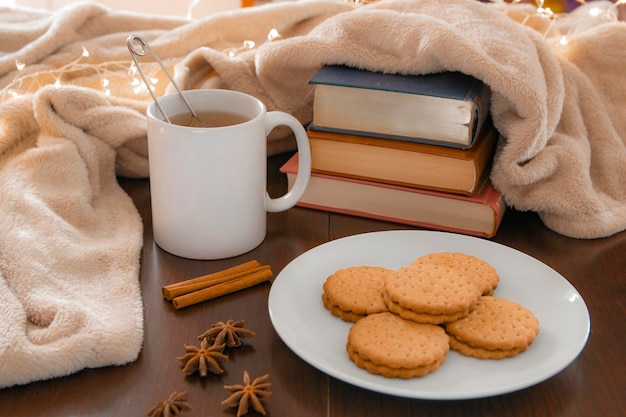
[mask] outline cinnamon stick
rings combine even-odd
[[[210,274],[187,280],[167,285],[162,288],[162,293],[165,299],[170,300],[174,297],[227,281],[239,277],[243,274],[250,273],[254,270],[262,267],[258,261],[254,260]]]
[[[269,280],[274,276],[270,268],[261,268],[260,270],[229,281],[207,287],[203,289],[172,298],[172,302],[175,308],[179,309],[228,294],[248,288]]]
[[[167,300],[171,300],[176,297],[210,287],[219,284],[235,280],[254,273],[270,269],[270,265],[264,265],[248,270],[241,271],[230,275],[224,275],[222,274],[217,276],[206,278],[206,279],[189,284],[175,286],[171,288],[163,288],[162,291],[164,296]]]

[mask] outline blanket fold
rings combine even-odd
[[[312,118],[313,87],[307,81],[323,64],[344,64],[375,71],[420,74],[451,70],[464,72],[484,80],[492,89],[491,113],[501,135],[490,178],[513,208],[537,211],[547,228],[574,238],[601,238],[626,230],[626,84],[621,80],[626,57],[626,24],[615,19],[591,18],[582,11],[548,20],[529,5],[485,3],[472,0],[388,0],[361,6],[345,1],[313,0],[277,3],[207,16],[196,20],[136,14],[112,10],[93,2],[78,3],[53,13],[27,9],[0,9],[0,284],[0,387],[66,375],[84,368],[124,364],[138,357],[143,341],[143,314],[138,278],[143,224],[129,197],[120,189],[115,176],[148,177],[145,109],[152,99],[135,72],[125,41],[130,34],[139,34],[150,43],[183,88],[226,88],[246,92],[263,100],[269,109],[290,112],[306,125]],[[158,96],[174,92],[158,65],[147,57],[142,63]],[[268,139],[269,154],[294,149],[294,141],[278,129]],[[603,16],[614,16],[614,4],[597,0],[606,12]]]
[[[106,117],[111,105],[102,94],[75,87],[45,87],[33,98],[34,112],[40,129],[37,146],[22,151],[9,160],[0,171],[0,299],[2,320],[0,326],[0,387],[63,375],[85,368],[129,363],[137,357],[143,341],[143,313],[138,278],[143,226],[139,215],[131,200],[118,185],[115,172],[116,148],[123,142],[120,138],[105,132],[106,128],[94,120],[93,115],[104,117],[103,122],[130,127],[126,117]]]

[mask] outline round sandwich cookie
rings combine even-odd
[[[345,321],[354,322],[370,314],[388,311],[381,294],[386,278],[393,271],[382,267],[366,266],[351,266],[337,271],[329,276],[323,284],[322,300],[325,306],[332,314],[341,318]]]
[[[470,275],[478,284],[482,291],[482,295],[492,295],[499,282],[499,276],[495,268],[485,261],[472,255],[454,252],[435,252],[420,257],[413,261],[411,265],[428,264],[432,264],[444,266],[454,269],[460,273]]]
[[[440,265],[423,263],[401,268],[388,276],[383,289],[383,299],[389,310],[400,315],[404,318],[424,323],[437,324],[454,321],[466,316],[474,307],[481,295],[482,290],[470,276],[465,274],[460,274],[453,268]]]
[[[438,369],[445,360],[446,355],[449,350],[448,336],[441,326],[419,323],[404,319],[397,315],[390,312],[383,312],[370,315],[356,322],[350,329],[346,346],[349,358],[358,366],[371,373],[391,378],[400,378],[405,379],[424,376]]]
[[[450,337],[450,347],[464,355],[484,359],[501,359],[514,356],[528,349],[539,333],[539,322],[532,312],[520,305],[510,300],[491,296],[482,296],[473,310],[467,317],[445,325],[445,329]]]
[[[469,311],[463,310],[453,314],[444,314],[420,313],[403,307],[397,303],[391,301],[386,293],[383,291],[383,299],[389,311],[399,315],[405,319],[414,321],[419,323],[434,324],[440,324],[455,321],[467,316],[468,312]]]

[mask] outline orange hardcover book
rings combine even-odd
[[[341,176],[357,179],[470,195],[477,191],[489,171],[497,143],[498,133],[491,122],[485,124],[472,149],[460,149],[427,144],[357,135],[309,130],[307,132],[311,146],[313,171],[317,173]]]
[[[506,210],[506,205],[501,194],[486,180],[480,190],[473,196],[468,196],[400,186],[317,173],[313,173],[306,191],[297,206],[399,223],[408,225],[490,238],[496,233]],[[286,173],[290,189],[294,182],[298,167],[297,155],[293,155],[281,168],[281,172]]]

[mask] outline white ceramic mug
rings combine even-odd
[[[309,182],[311,167],[310,147],[306,131],[296,118],[284,112],[267,112],[263,103],[254,97],[236,91],[215,89],[211,90],[192,90],[183,92],[195,112],[210,110],[231,112],[244,115],[247,121],[224,127],[190,127],[167,123],[154,102],[147,108],[149,162],[153,233],[155,242],[164,250],[178,256],[194,259],[220,259],[236,256],[252,250],[264,240],[266,233],[266,212],[284,211],[294,206],[302,196]],[[294,132],[299,153],[299,172],[294,186],[283,196],[271,199],[266,190],[267,135],[276,126],[287,126]],[[178,93],[159,98],[159,104],[168,117],[187,111],[187,107]]]

